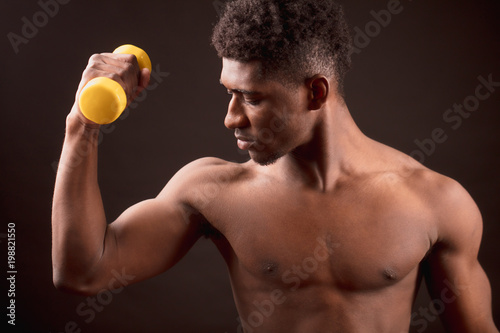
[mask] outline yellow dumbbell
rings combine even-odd
[[[124,110],[127,104],[127,97],[121,85],[114,80],[104,77],[98,77],[89,81],[85,86],[80,94],[79,103],[80,110],[86,118],[94,122],[102,125],[111,123],[117,119]],[[112,52],[118,54],[132,54],[136,56],[140,69],[147,68],[151,71],[152,67],[150,59],[145,51],[135,46],[127,44],[119,47]]]

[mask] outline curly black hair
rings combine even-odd
[[[336,80],[338,93],[343,94],[343,79],[351,64],[351,57],[352,41],[342,7],[332,0],[235,0],[227,3],[219,21],[214,28],[212,36],[212,44],[215,48],[219,57],[244,62],[255,60],[261,61],[263,73],[269,78],[275,78],[284,83],[290,83],[297,85],[307,78],[320,74]]]

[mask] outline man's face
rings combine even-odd
[[[248,150],[251,158],[256,162],[262,165],[269,165],[305,142],[311,136],[312,117],[308,117],[307,96],[308,92],[304,85],[297,88],[290,88],[277,81],[263,78],[260,69],[260,63],[256,61],[244,63],[224,58],[220,82],[232,96],[224,123],[227,128],[235,130],[235,135],[238,139],[237,144],[240,149]]]

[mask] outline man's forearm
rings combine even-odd
[[[75,289],[84,288],[89,283],[90,275],[95,270],[103,251],[103,242],[107,226],[105,215],[97,179],[98,140],[99,128],[85,125],[79,121],[77,117],[70,115],[67,121],[66,134],[57,174],[53,201],[52,222],[53,237],[52,244],[52,251],[54,282],[58,287]]]

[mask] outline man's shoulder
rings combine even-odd
[[[387,158],[387,163],[383,169],[390,174],[394,174],[398,176],[402,184],[416,195],[432,205],[456,204],[462,201],[466,201],[471,197],[459,182],[449,177],[428,168],[407,155],[394,149],[390,149],[389,154],[385,155]]]
[[[177,193],[185,193],[200,190],[208,190],[215,187],[225,185],[239,181],[250,176],[252,172],[252,168],[249,162],[245,163],[230,162],[219,158],[211,157],[205,157],[193,161],[187,164],[183,167],[171,178],[166,187],[170,189],[178,189]]]
[[[237,163],[214,157],[203,157],[189,163],[180,170],[179,173],[189,178],[195,178],[199,181],[210,181],[216,179],[224,181],[229,181],[250,173],[251,171],[251,167],[249,163]]]
[[[385,161],[382,168],[383,172],[379,173],[387,180],[387,185],[394,185],[399,184],[398,189],[407,193],[411,193],[411,197],[421,203],[421,207],[432,213],[438,220],[448,220],[458,211],[462,212],[465,210],[477,215],[477,208],[472,198],[465,188],[456,180],[428,168],[409,156],[401,152],[391,148],[387,148],[384,157]],[[400,181],[393,181],[396,179]]]
[[[432,206],[439,210],[446,210],[446,208],[470,203],[471,198],[469,194],[461,184],[456,180],[432,170],[424,167],[413,169],[407,176],[406,183],[411,189],[431,206]]]
[[[415,169],[408,173],[405,182],[409,189],[418,199],[424,208],[432,217],[432,221],[439,239],[452,237],[457,238],[456,236],[450,236],[458,232],[460,233],[482,229],[482,221],[480,212],[476,204],[466,189],[456,180],[425,167],[421,167]]]

